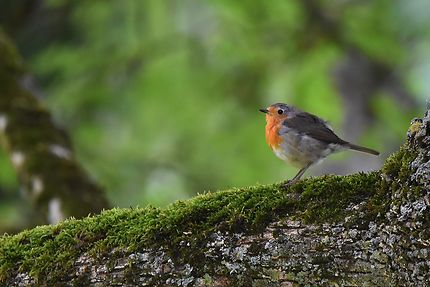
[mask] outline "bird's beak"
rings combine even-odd
[[[268,110],[266,109],[260,109],[258,110],[264,113],[268,113]]]

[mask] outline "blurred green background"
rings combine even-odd
[[[430,2],[425,0],[307,0],[225,1],[180,0],[174,1],[151,0],[73,1],[51,0],[1,0],[0,25],[12,37],[25,60],[33,89],[53,114],[57,122],[68,130],[73,140],[78,159],[95,179],[105,188],[112,205],[121,207],[154,205],[163,206],[175,200],[191,197],[199,192],[275,182],[292,177],[298,171],[277,159],[266,146],[264,135],[264,115],[257,110],[275,102],[289,103],[327,119],[338,133],[346,139],[380,150],[383,156],[378,159],[351,153],[343,153],[310,170],[307,175],[331,172],[341,174],[379,168],[383,161],[403,140],[410,120],[424,111],[426,95],[430,95]],[[0,151],[0,228],[23,221],[23,209],[28,207],[20,197],[20,188],[7,155]]]

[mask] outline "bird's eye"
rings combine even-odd
[[[281,109],[280,109],[276,112],[280,115],[284,113],[285,112]]]

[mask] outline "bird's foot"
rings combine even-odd
[[[287,189],[298,181],[297,179],[293,179],[289,180],[281,186],[286,189]]]
[[[290,187],[299,181],[297,180],[299,179],[290,179],[292,180],[288,180],[286,183],[282,184],[283,189],[287,191],[289,191],[287,195],[290,199],[295,200],[301,199],[300,198],[302,193],[291,191],[290,192]]]

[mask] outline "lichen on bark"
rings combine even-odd
[[[0,239],[0,282],[10,285],[28,284],[33,285],[96,286],[114,285],[129,286],[389,286],[425,286],[430,280],[430,217],[428,153],[430,142],[430,118],[427,114],[423,119],[414,121],[405,144],[388,159],[380,171],[344,176],[327,176],[305,179],[285,191],[280,184],[257,186],[203,194],[187,201],[179,201],[164,209],[154,208],[115,209],[104,212],[100,215],[79,220],[68,220],[55,226],[44,226]]]

